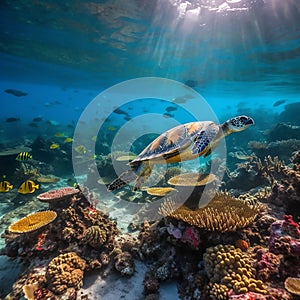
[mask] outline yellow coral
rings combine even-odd
[[[47,210],[48,211],[44,211],[38,212],[28,215],[9,226],[8,230],[11,232],[16,233],[25,233],[33,231],[38,229],[49,224],[50,223],[56,218],[57,214],[53,211]]]
[[[229,289],[226,285],[224,285],[216,283],[210,283],[208,284],[207,284],[204,291],[205,299],[214,300],[224,300],[228,299],[228,296],[227,296]]]
[[[74,252],[67,252],[69,253],[62,254],[52,259],[49,264],[47,268],[46,275],[47,282],[50,290],[51,290],[55,293],[60,294],[64,292],[67,288],[72,287],[78,289],[82,286],[83,272],[87,263]]]
[[[183,186],[203,186],[208,184],[216,180],[218,178],[213,174],[208,174],[190,173],[183,173],[185,174],[180,174],[171,178],[168,180],[168,184],[172,185]]]
[[[255,269],[251,265],[251,260],[249,256],[240,249],[236,248],[232,245],[217,245],[217,246],[208,248],[203,257],[206,271],[211,283],[217,283],[225,285],[230,289],[233,289],[236,294],[246,293],[249,291],[263,294],[267,294],[266,288],[261,280],[255,280]]]
[[[170,200],[165,201],[159,210],[162,215],[172,217],[176,219],[181,220],[191,225],[199,227],[211,231],[222,231],[220,232],[233,231],[245,227],[251,223],[262,209],[262,204],[258,203],[250,204],[246,201],[243,201],[235,198],[226,193],[217,193],[210,203],[205,207],[194,210],[184,205],[176,209]]]
[[[177,190],[171,187],[154,187],[150,188],[147,188],[146,191],[149,195],[156,196],[164,196],[173,191],[173,192],[177,192],[175,191]]]

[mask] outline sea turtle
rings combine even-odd
[[[201,121],[188,123],[179,125],[165,132],[152,141],[138,156],[129,163],[132,168],[124,172],[116,179],[108,185],[108,190],[113,191],[135,180],[133,190],[135,191],[141,188],[143,184],[150,175],[154,165],[159,164],[174,163],[194,159],[200,156],[208,156],[217,147],[220,140],[231,133],[242,131],[254,124],[253,118],[243,115],[229,119],[220,126],[211,121]]]

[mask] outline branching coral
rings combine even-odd
[[[226,193],[218,193],[206,207],[193,210],[184,205],[176,209],[175,208],[171,201],[167,201],[160,207],[160,213],[165,216],[171,217],[185,222],[189,224],[211,231],[222,231],[220,232],[233,231],[245,227],[251,223],[262,209],[264,207],[259,203],[250,204],[246,201],[243,201],[235,198]]]
[[[216,283],[223,284],[234,291],[236,294],[247,293],[248,291],[257,292],[262,294],[266,294],[266,288],[261,280],[256,280],[254,276],[256,270],[251,265],[251,260],[249,256],[240,249],[230,245],[221,245],[221,244],[214,247],[207,248],[206,252],[203,257],[206,271],[211,283]]]
[[[43,227],[54,221],[57,215],[56,212],[48,210],[49,211],[43,211],[34,213],[27,216],[21,219],[9,226],[8,230],[11,232],[16,233],[25,233],[33,231]]]
[[[82,284],[83,274],[86,264],[85,260],[81,258],[74,252],[67,252],[69,253],[62,254],[52,259],[49,264],[47,268],[46,275],[47,283],[50,289],[55,293],[60,294],[70,287],[74,287],[78,290]]]

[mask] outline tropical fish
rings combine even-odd
[[[109,126],[108,129],[108,130],[113,131],[117,130],[117,128],[113,126]]]
[[[5,193],[10,191],[13,187],[12,183],[11,185],[10,182],[6,181],[1,181],[0,184],[0,193]]]
[[[6,122],[9,123],[15,122],[20,120],[20,118],[10,117],[6,119]]]
[[[287,101],[284,99],[280,100],[279,100],[274,103],[273,106],[274,107],[280,106],[280,105],[285,103]]]
[[[6,89],[5,92],[9,94],[11,94],[17,97],[25,96],[29,94],[27,93],[19,90],[13,89]]]
[[[26,181],[22,183],[18,190],[18,193],[25,194],[27,194],[35,192],[36,189],[39,189],[39,184],[36,184],[34,181],[30,180],[26,180]]]
[[[166,109],[167,112],[176,111],[177,109],[177,107],[173,106],[168,106]]]
[[[56,137],[64,137],[66,136],[62,133],[60,132],[58,132],[53,135]]]
[[[41,122],[42,120],[42,118],[40,117],[36,117],[32,119],[32,122]]]
[[[67,181],[68,186],[75,187],[77,186],[77,182],[75,178],[73,176],[71,179],[70,177]]]
[[[97,138],[96,134],[95,136],[92,137],[92,141],[96,142]]]
[[[16,160],[19,161],[25,161],[29,159],[32,159],[32,155],[28,152],[21,152],[17,155]]]
[[[84,145],[79,145],[74,148],[77,153],[81,154],[85,154],[86,153],[86,149]]]
[[[119,114],[126,115],[124,116],[129,116],[129,114],[125,111],[119,108],[116,108],[114,111],[114,113]]]
[[[198,81],[196,80],[186,80],[184,84],[190,87],[194,87],[198,85]]]
[[[56,149],[60,147],[59,144],[55,143],[51,144],[49,148],[52,149]]]
[[[65,138],[64,142],[67,143],[69,143],[73,141],[73,139],[69,137]]]

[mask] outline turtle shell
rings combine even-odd
[[[216,135],[210,135],[209,132],[212,131],[214,132],[219,131],[219,126],[211,121],[199,121],[179,125],[165,132],[159,136],[148,145],[135,159],[130,162],[131,165],[137,162],[151,160],[156,160],[160,158],[166,159],[171,158],[178,156],[183,153],[190,147],[201,133],[205,132],[210,136],[214,137]],[[211,140],[208,140],[208,144],[202,152],[194,156],[196,157],[205,153]]]

